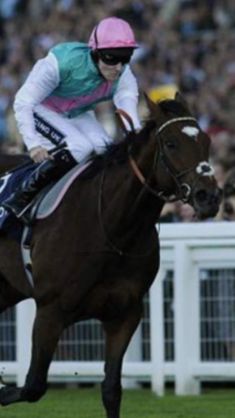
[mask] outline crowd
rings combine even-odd
[[[35,61],[46,54],[49,49],[58,42],[73,40],[86,42],[93,26],[102,18],[113,15],[126,19],[132,25],[140,46],[133,56],[132,63],[141,91],[146,91],[151,97],[159,99],[177,89],[183,93],[200,125],[211,136],[212,142],[211,156],[219,183],[222,187],[229,171],[235,164],[235,119],[233,115],[235,104],[235,4],[233,0],[145,0],[115,0],[104,0],[89,2],[82,0],[1,0],[0,5],[0,146],[9,152],[22,151],[22,142],[17,131],[12,110],[12,104],[16,92],[23,82]],[[194,216],[193,211],[186,205],[178,204],[166,206],[164,219],[190,221]],[[115,134],[115,125],[109,105],[104,104],[98,110],[108,131]],[[144,100],[140,99],[140,115],[144,112]]]

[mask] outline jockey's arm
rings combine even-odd
[[[17,92],[13,106],[16,120],[19,131],[28,150],[30,150],[41,146],[40,136],[35,129],[35,124],[33,114],[35,106],[41,103],[56,87],[59,83],[59,73],[57,61],[55,57],[51,52],[45,58],[41,59],[35,64],[21,88]]]
[[[141,125],[138,113],[138,99],[139,93],[136,79],[131,70],[129,66],[127,66],[120,78],[116,92],[113,99],[115,108],[124,110],[130,116],[133,122],[135,130],[139,130],[141,127]],[[127,121],[123,119],[123,121],[127,130],[131,129]]]

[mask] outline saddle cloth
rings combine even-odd
[[[28,163],[7,173],[0,177],[0,230],[20,242],[23,232],[24,224],[11,213],[5,210],[1,205],[1,203],[13,193],[14,193],[21,183],[29,177],[32,171],[38,166],[34,163]],[[58,206],[69,188],[74,181],[90,164],[90,162],[83,165],[76,166],[72,169],[56,183],[52,183],[40,192],[32,202],[30,218],[32,222],[37,219],[43,219],[50,215]]]
[[[31,173],[37,166],[34,162],[29,162],[10,171],[5,173],[0,178],[0,231],[6,233],[10,236],[17,240],[19,240],[22,232],[23,226],[21,222],[12,214],[6,211],[1,205],[12,193],[14,193],[21,183],[29,177]]]
[[[83,165],[78,165],[74,167],[67,173],[55,184],[50,188],[40,201],[38,205],[36,204],[37,207],[35,215],[35,219],[42,219],[48,217],[58,206],[62,200],[67,191],[74,181],[90,164],[90,162]],[[34,212],[32,209],[32,213]]]

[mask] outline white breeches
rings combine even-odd
[[[79,162],[84,161],[93,150],[98,154],[100,154],[104,152],[106,144],[111,143],[113,140],[107,133],[97,119],[94,111],[89,111],[74,118],[69,119],[64,116],[49,109],[42,105],[35,106],[35,112],[45,121],[64,135],[63,142],[66,142],[68,148],[75,159]],[[44,136],[38,133],[41,140],[41,145],[47,149],[51,149],[56,145]]]

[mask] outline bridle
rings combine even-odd
[[[159,137],[158,146],[155,150],[152,167],[149,174],[148,178],[145,177],[139,167],[135,160],[131,154],[131,148],[129,151],[129,162],[132,169],[134,173],[139,180],[142,184],[145,189],[156,197],[160,198],[166,202],[172,202],[178,200],[180,200],[187,204],[192,194],[195,187],[195,183],[192,187],[187,183],[181,181],[182,177],[191,172],[196,170],[198,164],[190,167],[179,172],[176,170],[164,150],[163,140],[162,133],[168,126],[179,122],[186,121],[192,121],[197,124],[196,118],[188,116],[184,117],[179,117],[171,119],[162,124],[156,131],[156,137]],[[167,195],[164,191],[155,189],[150,185],[150,181],[153,173],[154,173],[159,162],[162,164],[167,173],[171,176],[173,180],[176,185],[176,192],[172,195]],[[198,177],[205,174],[202,169],[202,173],[198,173]],[[206,164],[205,166],[205,172],[206,170]]]
[[[163,140],[161,134],[169,125],[184,121],[189,121],[197,123],[195,118],[188,116],[184,117],[179,117],[171,119],[162,124],[156,131],[156,134],[159,138],[159,147],[156,147],[154,155],[152,167],[148,178],[145,177],[131,154],[131,147],[129,150],[129,163],[134,173],[143,186],[143,190],[146,190],[158,198],[168,202],[179,200],[183,201],[184,203],[188,202],[192,194],[198,180],[201,176],[212,175],[212,170],[207,162],[201,162],[198,166],[198,164],[192,166],[179,172],[178,173],[164,151]],[[159,162],[161,162],[166,170],[174,180],[178,191],[173,195],[167,196],[164,191],[154,189],[149,183],[156,168]],[[111,252],[117,253],[120,256],[125,256],[135,258],[142,257],[146,257],[152,254],[152,249],[146,253],[134,254],[126,252],[116,245],[110,237],[106,230],[102,216],[102,198],[105,175],[105,170],[103,172],[99,189],[98,206],[98,212],[100,224]],[[181,183],[181,178],[192,171],[196,171],[198,175],[193,186],[192,187],[186,183]],[[129,119],[128,121],[133,131],[135,130],[132,123]],[[123,116],[128,119],[123,112],[119,112]]]

